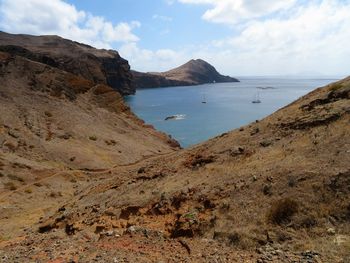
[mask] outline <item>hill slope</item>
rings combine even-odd
[[[5,220],[0,231],[0,240],[22,231],[22,227],[35,223],[47,212],[70,199],[94,178],[89,178],[83,171],[99,171],[111,166],[126,166],[150,158],[176,150],[178,144],[166,135],[155,130],[136,117],[124,103],[120,94],[112,88],[104,84],[98,84],[88,79],[42,62],[42,53],[25,50],[18,43],[15,47],[7,48],[7,52],[0,52],[0,203],[1,220]],[[19,220],[14,222],[13,215]],[[80,60],[82,69],[84,64]]]
[[[349,262],[350,230],[350,139],[348,135],[350,128],[350,77],[342,81],[316,90],[264,119],[228,133],[191,148],[150,159],[127,166],[118,166],[80,176],[99,179],[85,184],[83,190],[77,192],[72,200],[62,203],[56,211],[48,210],[46,218],[40,220],[36,226],[27,230],[23,238],[0,243],[4,255],[10,260],[21,258],[87,261],[126,261],[155,262],[160,259],[171,262]],[[3,226],[8,220],[19,221],[8,208],[6,212],[7,219],[0,219]],[[12,205],[15,197],[26,196],[23,189],[5,201]]]
[[[132,71],[134,78],[135,84],[137,88],[161,87],[176,86],[183,86],[196,85],[217,82],[215,83],[230,82],[238,82],[238,80],[234,78],[228,76],[224,76],[217,72],[217,71],[213,66],[201,59],[191,60],[183,65],[171,70],[165,72],[157,73],[154,72],[150,73],[144,73]]]

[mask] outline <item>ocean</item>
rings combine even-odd
[[[238,83],[217,83],[194,86],[189,86],[158,88],[141,89],[137,90],[136,95],[124,97],[126,102],[137,116],[144,120],[146,123],[151,124],[157,129],[170,135],[180,143],[182,147],[188,147],[249,123],[263,118],[274,112],[313,90],[335,81],[338,79],[317,78],[311,79],[281,78],[242,77]],[[255,100],[260,100],[262,103],[251,103]],[[164,120],[168,117],[172,117],[168,120]]]

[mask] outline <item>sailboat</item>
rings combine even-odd
[[[261,103],[260,96],[259,97],[259,92],[257,92],[257,94],[255,96],[254,101],[253,99],[252,103]]]
[[[207,103],[206,100],[205,94],[203,94],[203,98],[202,103],[205,104]]]

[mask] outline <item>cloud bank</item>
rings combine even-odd
[[[123,43],[136,42],[140,39],[131,31],[142,25],[137,21],[132,21],[128,23],[124,22],[115,25],[101,17],[77,10],[74,6],[60,0],[52,0],[48,1],[36,0],[0,0],[0,28],[5,31],[13,33],[22,33],[38,35],[59,35],[63,37],[86,43],[101,48],[111,48],[114,43],[119,42]]]

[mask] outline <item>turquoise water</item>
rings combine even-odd
[[[228,83],[208,84],[196,86],[143,89],[137,91],[136,95],[132,96],[127,96],[125,99],[127,103],[136,114],[147,123],[154,125],[154,127],[170,135],[177,140],[185,147],[201,142],[225,132],[236,128],[262,118],[270,114],[316,88],[335,81],[335,79],[293,79],[271,78],[240,78],[240,83]],[[174,115],[179,115],[177,119],[169,120],[165,121],[165,117]],[[261,104],[255,104],[252,103],[256,96],[260,96]],[[259,89],[256,87],[272,87],[272,89]],[[204,99],[207,103],[205,104],[201,103]]]

